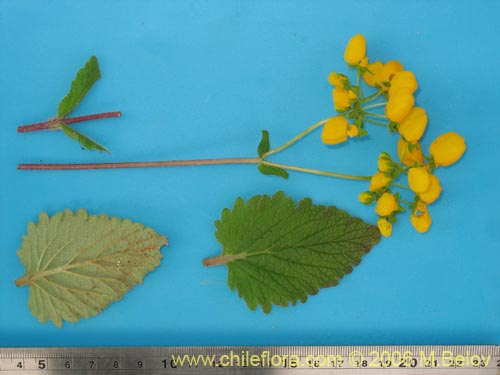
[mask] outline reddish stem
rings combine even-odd
[[[100,169],[140,168],[153,167],[164,167],[187,166],[219,165],[226,164],[257,164],[261,160],[257,158],[220,158],[218,159],[178,160],[164,161],[138,162],[103,163],[73,164],[18,164],[18,170],[77,170]]]
[[[88,115],[80,116],[72,118],[66,118],[62,119],[54,118],[44,122],[37,123],[25,125],[22,125],[17,128],[17,132],[22,133],[38,131],[43,130],[52,130],[57,128],[60,121],[62,121],[66,124],[70,124],[87,121],[109,118],[120,117],[122,112],[117,111],[115,112],[110,112]]]

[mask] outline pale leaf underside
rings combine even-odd
[[[34,315],[42,322],[50,320],[57,326],[61,326],[64,320],[74,322],[97,314],[112,302],[118,300],[135,285],[141,283],[145,275],[156,268],[160,263],[161,257],[160,248],[167,243],[166,237],[141,224],[104,215],[96,216],[89,215],[82,209],[74,213],[68,210],[50,217],[45,213],[40,214],[38,223],[29,223],[28,232],[23,238],[22,247],[18,251],[18,255],[26,270],[26,274],[15,282],[18,286],[29,285],[30,293],[28,304]]]
[[[271,197],[265,195],[252,197],[247,203],[238,198],[232,210],[225,209],[220,220],[216,222],[216,237],[223,246],[223,251],[220,257],[213,258],[213,264],[226,264],[228,268],[228,285],[232,290],[237,289],[239,297],[244,298],[250,309],[254,310],[260,305],[265,313],[269,313],[273,305],[286,306],[290,303],[294,305],[298,301],[305,302],[308,295],[314,295],[322,288],[337,285],[340,279],[361,262],[361,258],[380,240],[380,233],[377,228],[332,206],[314,205],[309,198],[296,203],[280,191]]]

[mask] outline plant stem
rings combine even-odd
[[[139,162],[98,163],[76,164],[18,164],[18,170],[78,170],[101,169],[114,169],[133,168],[164,167],[187,166],[219,165],[228,164],[258,164],[261,160],[258,158],[220,158],[216,159],[180,160],[161,161]]]
[[[58,124],[62,121],[66,124],[70,124],[87,121],[109,118],[120,117],[122,112],[116,111],[114,112],[108,112],[89,115],[80,116],[72,118],[63,118],[65,119],[54,118],[44,122],[37,123],[25,125],[22,125],[17,128],[17,132],[22,133],[38,131],[43,130],[54,130],[58,128]]]
[[[383,126],[387,127],[388,125],[389,124],[385,123],[368,118],[365,118],[364,121],[366,121],[376,125]]]
[[[312,169],[289,165],[271,162],[264,160],[263,159],[262,164],[263,164],[280,168],[290,170],[306,173],[319,175],[338,178],[344,179],[355,180],[370,180],[372,176],[361,176],[339,173]]]
[[[363,109],[363,111],[368,109],[384,106],[388,103],[384,102],[382,103],[377,103],[366,106],[361,108],[362,111]]]
[[[330,118],[329,118],[322,120],[312,125],[308,128],[293,138],[288,142],[279,147],[276,148],[269,151],[261,157],[265,158],[271,155],[279,152],[289,147],[310,133],[320,127],[327,122]]]
[[[382,93],[382,91],[379,91],[375,93],[366,97],[361,100],[362,103],[367,103],[365,102],[371,101],[375,99],[381,95]]]
[[[257,164],[261,163],[267,165],[300,172],[352,180],[370,180],[371,176],[359,176],[312,169],[289,165],[282,164],[271,162],[257,158],[220,158],[216,159],[173,160],[167,161],[137,162],[101,163],[71,164],[18,164],[18,170],[84,170],[138,168],[189,166],[219,165],[236,164]]]

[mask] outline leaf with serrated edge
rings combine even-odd
[[[57,326],[61,326],[63,321],[76,322],[82,318],[87,318],[98,314],[112,302],[119,300],[135,285],[142,283],[144,276],[156,268],[160,263],[161,257],[160,248],[168,243],[166,237],[141,224],[105,215],[89,215],[83,208],[75,213],[67,209],[50,217],[44,212],[40,213],[38,223],[29,222],[27,234],[23,238],[22,245],[17,254],[26,271],[24,276],[16,280],[16,286],[30,285],[28,305],[34,315],[43,323],[50,320]]]
[[[253,311],[260,305],[265,313],[270,313],[272,305],[287,306],[290,302],[293,306],[298,301],[305,302],[308,295],[314,295],[322,288],[337,285],[340,279],[361,262],[361,257],[380,241],[380,233],[377,227],[366,223],[333,206],[314,205],[309,198],[302,200],[297,204],[281,191],[271,197],[264,195],[258,195],[245,202],[241,198],[237,199],[232,210],[224,209],[220,220],[216,221],[216,237],[223,247],[222,253],[219,257],[204,259],[204,265],[226,264],[228,268],[228,284],[231,290],[237,289],[239,297],[244,298],[249,308]]]
[[[76,140],[86,149],[90,150],[94,149],[103,152],[109,153],[109,150],[84,134],[76,130],[70,126],[62,122],[59,122],[59,127],[63,130],[66,135],[72,139]]]
[[[74,110],[74,109],[81,101],[96,81],[100,79],[100,74],[97,57],[91,56],[89,60],[86,62],[85,66],[78,71],[76,76],[72,82],[70,90],[64,98],[60,101],[58,108],[58,118],[62,119]]]

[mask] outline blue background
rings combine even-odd
[[[0,206],[0,346],[79,345],[322,344],[500,344],[500,223],[498,209],[498,161],[500,157],[498,115],[500,88],[498,81],[500,1],[221,1],[28,1],[0,0]],[[201,259],[220,253],[213,223],[224,207],[232,206],[234,199],[283,190],[296,200],[309,196],[317,203],[335,205],[374,224],[377,219],[372,207],[364,207],[356,199],[368,184],[293,173],[288,180],[260,175],[254,166],[223,166],[164,169],[66,172],[25,172],[15,170],[19,162],[93,162],[245,156],[254,157],[261,129],[269,129],[273,146],[279,146],[313,122],[334,115],[327,75],[332,71],[348,71],[342,56],[347,40],[358,31],[366,36],[371,61],[397,59],[417,75],[420,85],[416,100],[427,112],[431,121],[422,142],[425,149],[438,134],[456,130],[466,138],[468,149],[460,163],[437,171],[445,192],[430,209],[434,225],[425,236],[415,233],[406,215],[396,225],[392,238],[384,239],[338,287],[322,290],[305,304],[287,308],[274,308],[270,315],[249,311],[243,301],[225,285],[226,267],[203,268]],[[58,329],[50,323],[41,325],[27,308],[28,288],[16,288],[13,281],[25,271],[15,255],[28,222],[36,220],[40,211],[50,212],[80,208],[139,221],[168,236],[171,245],[163,249],[164,263],[137,287],[98,316]],[[111,155],[85,151],[58,131],[17,135],[15,126],[51,118],[76,72],[92,53],[99,58],[102,77],[73,115],[121,110],[123,118],[77,125],[112,151]],[[395,154],[397,136],[370,126],[370,137],[330,149],[321,143],[317,132],[272,160],[343,172],[370,174],[376,170],[376,157],[381,150]]]

